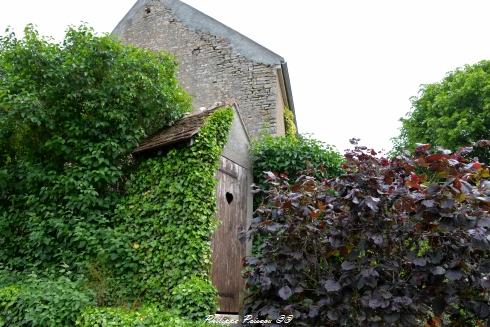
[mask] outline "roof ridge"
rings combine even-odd
[[[179,0],[157,0],[165,7],[172,10],[178,20],[191,29],[199,31],[207,32],[215,36],[227,39],[234,50],[241,55],[252,60],[266,64],[273,65],[280,64],[285,61],[283,57],[230,27],[195,8]],[[121,35],[123,26],[126,21],[130,21],[137,12],[150,2],[150,0],[138,0],[116,26],[111,34]]]

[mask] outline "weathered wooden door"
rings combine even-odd
[[[213,237],[212,248],[213,252],[212,257],[212,280],[219,293],[219,312],[230,313],[235,313],[239,311],[240,303],[240,294],[244,288],[244,281],[241,275],[242,263],[242,259],[246,254],[246,242],[240,238],[240,232],[246,228],[247,216],[247,195],[248,189],[246,169],[228,159],[221,157],[220,162],[220,167],[217,173],[218,182],[217,191],[217,201],[218,217],[220,223]]]

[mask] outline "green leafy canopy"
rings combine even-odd
[[[400,135],[394,140],[395,152],[400,152],[405,148],[414,150],[416,143],[427,143],[444,147],[453,150],[482,139],[490,139],[490,61],[485,60],[473,65],[467,65],[463,68],[451,72],[440,82],[422,86],[418,96],[412,98],[412,111],[407,117],[402,119],[403,124]],[[476,153],[482,161],[489,162],[490,154],[486,151],[480,151]]]
[[[120,186],[125,170],[129,165],[128,154],[137,144],[139,140],[159,127],[169,125],[190,110],[190,98],[179,85],[175,77],[176,65],[172,56],[123,45],[108,36],[95,36],[89,27],[82,26],[78,28],[69,28],[62,44],[51,43],[41,36],[31,27],[26,27],[24,39],[18,39],[13,33],[0,38],[0,228],[0,256],[8,267],[23,269],[29,266],[50,268],[64,263],[72,267],[98,251],[99,242],[106,228],[112,225],[111,213],[121,193]]]

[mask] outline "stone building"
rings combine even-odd
[[[284,108],[289,107],[294,113],[294,107],[286,61],[280,56],[194,8],[178,0],[138,0],[114,30],[113,34],[121,38],[124,42],[155,50],[165,50],[175,55],[179,63],[179,80],[192,97],[195,109],[202,107],[211,107],[217,101],[236,101],[239,105],[240,113],[248,133],[252,138],[263,132],[280,135],[285,134],[284,119]]]
[[[218,218],[221,223],[213,237],[212,248],[213,256],[211,277],[219,295],[219,312],[238,313],[243,296],[244,282],[240,274],[242,258],[250,251],[250,243],[243,240],[239,235],[249,227],[252,215],[252,195],[250,191],[252,180],[251,164],[248,150],[249,140],[263,132],[278,135],[285,134],[284,109],[288,106],[294,113],[294,107],[286,62],[283,58],[223,24],[178,0],[138,0],[113,31],[123,42],[154,50],[164,50],[174,55],[179,63],[178,79],[193,98],[195,113],[144,141],[134,153],[155,154],[170,146],[192,144],[192,137],[198,132],[202,119],[212,111],[197,113],[201,107],[215,107],[216,101],[234,104],[235,118],[228,141],[221,156],[219,169],[216,175],[218,181],[216,192]]]

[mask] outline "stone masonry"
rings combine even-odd
[[[283,109],[287,102],[281,70],[281,64],[285,61],[276,54],[191,7],[177,0],[139,0],[113,32],[125,42],[154,50],[164,50],[175,55],[179,64],[179,80],[192,97],[194,108],[210,107],[218,101],[234,100],[238,103],[241,117],[250,136],[254,137],[263,132],[284,135]]]

